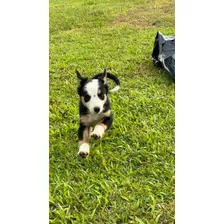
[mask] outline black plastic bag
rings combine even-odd
[[[163,35],[159,32],[158,31],[155,39],[154,46],[152,54],[152,59],[153,57],[154,64],[159,64],[167,70],[173,79],[175,79],[175,37],[173,36],[165,36]]]

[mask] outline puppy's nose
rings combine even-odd
[[[99,107],[95,107],[94,109],[95,113],[97,113],[101,110],[100,109]]]

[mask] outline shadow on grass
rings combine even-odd
[[[149,76],[153,79],[155,83],[160,84],[162,84],[168,86],[175,84],[175,81],[170,75],[163,67],[158,65],[154,65],[152,60],[151,59],[151,55],[147,55],[149,56],[145,57],[149,59],[140,62],[136,65],[136,69],[133,75],[136,76]]]

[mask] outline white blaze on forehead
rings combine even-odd
[[[87,91],[90,96],[97,95],[97,94],[99,87],[99,83],[98,79],[94,79],[92,80],[85,85],[84,89]]]

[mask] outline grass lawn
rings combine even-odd
[[[174,147],[175,111],[174,107],[175,97],[175,83],[163,69],[153,66],[151,56],[155,36],[157,31],[161,31],[165,35],[174,35],[174,0],[125,0],[121,1],[99,0],[50,0],[50,113],[49,117],[50,123],[49,133],[50,137],[50,206],[50,224],[95,223],[109,224],[116,223],[151,223],[171,224],[175,222],[174,213],[175,180],[174,175],[175,151]],[[114,117],[114,122],[111,128],[101,140],[90,140],[90,155],[85,159],[77,157],[78,147],[77,131],[79,126],[77,85],[75,70],[78,69],[82,75],[89,77],[103,71],[103,67],[120,78],[122,88],[117,92],[110,95]],[[115,85],[110,81],[111,87]]]

